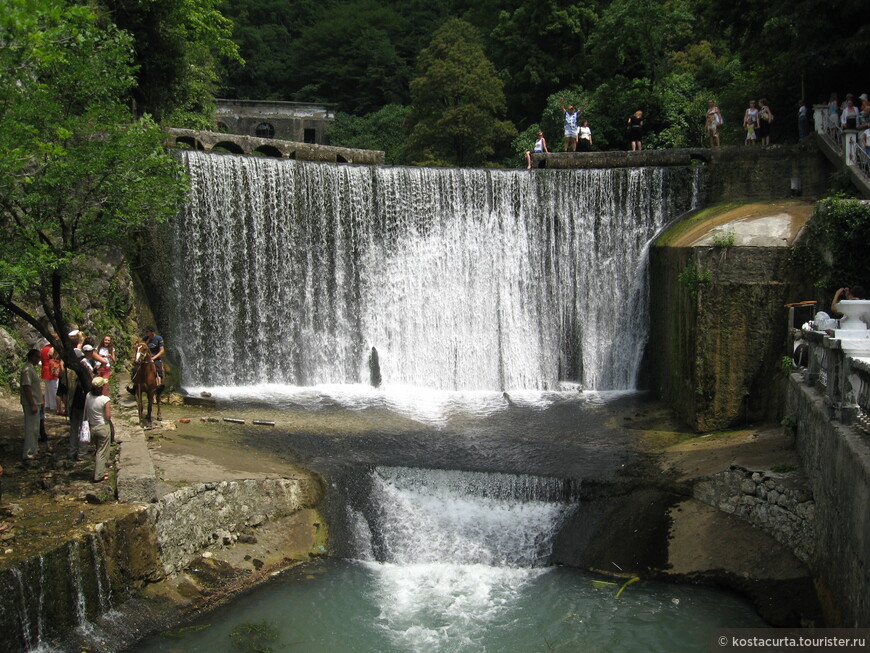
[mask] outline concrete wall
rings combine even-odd
[[[334,121],[334,105],[272,101],[218,99],[215,115],[215,121],[222,125],[229,133],[246,136],[257,136],[257,128],[262,122],[273,126],[274,132],[272,138],[284,140],[320,144],[324,144],[326,134]]]
[[[817,539],[815,560],[810,564],[819,579],[817,584],[826,612],[826,622],[832,626],[870,628],[870,440],[855,430],[830,419],[830,410],[816,390],[804,385],[800,374],[792,374],[787,385],[787,413],[796,419],[796,446],[811,486],[816,505]]]
[[[706,200],[711,203],[732,199],[773,198],[792,196],[792,178],[800,179],[801,196],[818,197],[824,194],[829,176],[834,169],[812,139],[797,145],[786,145],[767,147],[688,148],[684,149],[579,153],[558,152],[533,155],[533,166],[540,168],[614,168],[646,166],[681,166],[698,165],[704,168]]]
[[[781,387],[776,382],[787,326],[784,306],[791,293],[789,252],[783,247],[681,247],[653,246],[650,256],[651,340],[649,351],[650,385],[659,397],[666,398],[678,416],[698,431],[707,431],[777,417],[781,404]],[[694,291],[678,278],[689,266],[710,276],[710,281],[700,281]]]

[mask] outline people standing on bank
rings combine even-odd
[[[108,382],[112,374],[112,371],[116,362],[115,348],[114,348],[112,336],[105,334],[94,352],[94,358],[101,363],[97,372],[100,377],[106,379],[107,383],[103,385],[103,393],[109,395],[109,386]]]
[[[56,392],[56,411],[57,415],[66,416],[67,385],[66,381],[65,366],[58,350],[53,349],[49,363],[52,377],[58,380]]]
[[[90,386],[92,375],[91,367],[84,363],[84,352],[80,349],[73,349],[78,362],[86,372],[87,379],[83,382],[74,369],[69,370],[72,374],[68,374],[70,399],[69,408],[69,455],[71,459],[78,461],[87,455],[88,443],[80,441],[79,434],[84,415],[87,392]]]
[[[526,151],[525,156],[527,164],[527,169],[531,169],[532,166],[531,161],[531,153],[549,153],[543,131],[538,131],[536,140],[534,146],[533,151]]]
[[[157,335],[153,326],[146,326],[143,339],[149,348],[150,353],[155,365],[155,369],[158,379],[158,393],[161,392],[165,381],[163,363],[163,357],[165,353],[165,345],[164,340],[161,336]]]
[[[643,113],[641,110],[637,110],[629,117],[627,122],[629,131],[629,138],[631,145],[631,151],[642,151],[642,131],[644,123],[643,117]]]
[[[43,385],[43,404],[40,410],[39,441],[45,444],[48,451],[52,451],[45,427],[45,418],[46,410],[56,411],[56,403],[57,381],[51,377],[50,360],[53,349],[52,345],[46,340],[40,351],[40,374]]]
[[[107,382],[103,377],[93,379],[91,389],[86,398],[84,412],[90,428],[91,438],[96,448],[93,481],[99,482],[108,480],[107,468],[109,449],[111,438],[111,407],[110,398],[103,394],[103,388]]]
[[[581,152],[592,152],[592,134],[591,129],[588,124],[588,120],[584,119],[580,128],[579,133],[578,145]]]
[[[567,152],[570,146],[572,152],[577,150],[577,142],[579,130],[578,124],[579,114],[573,105],[568,106],[566,110],[564,103],[564,99],[560,99],[561,107],[565,115],[564,132],[565,141],[563,151]]]
[[[26,461],[35,459],[38,453],[38,442],[40,423],[40,414],[43,402],[43,392],[41,378],[36,366],[40,363],[40,350],[32,349],[27,352],[26,361],[20,377],[20,401],[24,415],[24,444],[22,457]]]
[[[724,122],[720,111],[714,100],[710,99],[708,102],[708,108],[706,112],[705,129],[709,142],[710,147],[720,147],[721,143],[719,131],[720,127]]]
[[[767,100],[762,98],[759,102],[758,121],[758,136],[761,142],[761,145],[766,146],[770,144],[770,125],[774,118],[772,112],[767,104]]]
[[[759,113],[754,100],[749,100],[749,106],[744,113],[743,126],[746,131],[745,145],[755,145],[759,123]]]

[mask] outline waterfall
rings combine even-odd
[[[187,150],[182,156],[193,182],[188,204],[170,229],[172,315],[164,316],[170,343],[181,362],[186,386],[367,383],[371,348],[376,347],[383,385],[410,385],[449,390],[554,389],[561,380],[577,381],[589,389],[633,389],[647,336],[645,251],[650,240],[668,221],[689,209],[695,197],[688,169],[657,168],[530,172],[510,171],[343,166],[252,157],[221,156]]]
[[[558,479],[483,473],[379,467],[370,472],[367,494],[348,508],[351,536],[355,549],[351,555],[369,567],[374,579],[373,595],[380,608],[378,624],[408,650],[478,650],[486,625],[511,604],[522,588],[543,573],[551,555],[552,542],[575,497],[577,487]]]
[[[519,475],[380,467],[371,472],[369,493],[364,509],[350,509],[352,539],[358,549],[353,553],[357,558],[399,564],[479,564],[497,567],[538,567],[547,564],[553,538],[569,506],[572,489],[563,480]]]
[[[44,554],[33,556],[0,573],[0,592],[6,597],[5,606],[0,606],[0,650],[17,650],[39,653],[53,651],[57,642],[64,641],[73,649],[72,642],[80,640],[84,642],[101,635],[95,621],[112,608],[112,589],[102,544],[97,536],[88,533],[89,547],[76,540],[70,541]]]

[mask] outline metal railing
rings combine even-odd
[[[815,131],[833,152],[836,158],[847,166],[868,183],[870,183],[870,158],[860,143],[859,135],[861,131],[854,129],[844,129],[841,124],[839,115],[829,113],[827,105],[814,105],[814,115]]]
[[[860,147],[860,145],[856,145],[853,150],[853,163],[861,172],[866,177],[870,178],[870,158],[864,148]]]

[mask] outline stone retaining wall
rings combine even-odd
[[[870,438],[860,434],[855,428],[845,426],[831,419],[830,409],[822,395],[802,383],[802,376],[796,373],[791,375],[787,385],[787,414],[796,420],[796,446],[809,480],[816,506],[817,538],[815,559],[811,566],[818,578],[818,584],[826,609],[826,621],[832,626],[869,628],[870,624]]]
[[[815,505],[807,480],[802,473],[777,474],[767,471],[754,471],[733,464],[729,469],[713,475],[694,484],[693,497],[728,513],[739,517],[766,532],[779,542],[790,549],[802,562],[809,562],[814,558],[816,543]]]
[[[167,495],[155,506],[151,507],[156,523],[157,539],[165,573],[170,574],[184,569],[204,548],[214,544],[225,545],[234,543],[243,529],[257,526],[266,521],[289,515],[303,508],[315,505],[320,498],[321,490],[318,483],[309,477],[259,480],[225,481],[195,484]]]

